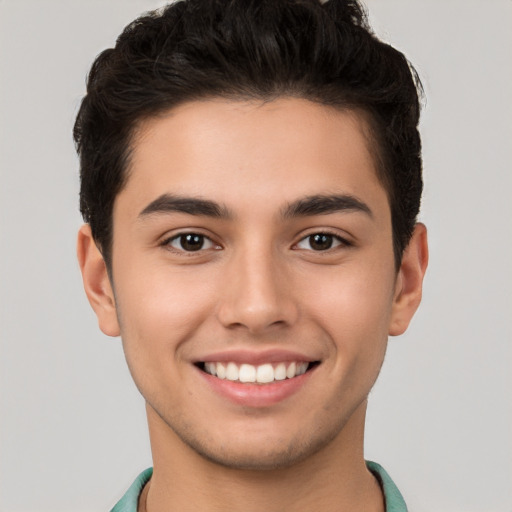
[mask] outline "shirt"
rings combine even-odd
[[[400,492],[388,474],[383,467],[376,463],[371,461],[366,461],[367,467],[377,479],[382,489],[385,500],[386,512],[407,512],[407,507],[403,498]],[[110,512],[137,512],[138,499],[142,490],[151,477],[153,472],[153,468],[148,468],[139,475],[122,498],[113,508]]]

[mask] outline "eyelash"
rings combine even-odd
[[[182,232],[164,240],[160,245],[170,250],[180,254],[184,254],[193,255],[196,253],[200,253],[207,249],[220,249],[220,246],[214,242],[211,238],[201,233],[197,232]],[[184,237],[200,237],[202,242],[201,247],[195,250],[187,250],[183,247]],[[173,247],[172,242],[179,241],[181,240],[181,248],[177,247]],[[205,243],[211,245],[205,249]]]
[[[213,249],[217,250],[222,249],[220,245],[215,243],[211,238],[201,233],[195,232],[182,232],[164,240],[161,245],[169,250],[181,254],[193,255],[195,253],[200,253],[206,250]],[[301,238],[298,243],[294,244],[293,249],[302,249],[317,253],[326,253],[335,250],[339,247],[351,247],[353,244],[339,235],[328,230],[322,230],[313,232]],[[330,246],[324,249],[318,249],[298,247],[299,245],[309,239],[311,248],[311,239],[316,236],[325,236],[330,238]],[[201,246],[195,250],[186,250],[183,245],[185,237],[197,237],[201,239]],[[182,247],[174,247],[172,243],[178,241]],[[210,246],[204,247],[205,243]]]
[[[306,249],[307,250],[316,253],[327,253],[337,249],[341,247],[351,247],[353,244],[338,234],[327,230],[321,230],[310,233],[299,240],[299,242],[293,246],[300,250],[299,244],[313,237],[318,235],[330,237],[332,240],[332,244],[337,244],[322,250]]]

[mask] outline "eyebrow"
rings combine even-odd
[[[213,201],[200,198],[178,196],[170,194],[163,194],[146,206],[139,214],[139,218],[143,218],[154,214],[158,214],[174,212],[183,213],[196,216],[203,216],[215,218],[231,218],[233,216],[227,208]]]
[[[314,195],[299,199],[285,206],[281,213],[282,218],[289,218],[331,214],[339,212],[361,212],[373,217],[371,210],[363,201],[351,195],[341,194],[333,195]],[[234,217],[230,210],[225,206],[210,200],[200,198],[179,196],[171,194],[163,194],[146,206],[139,214],[139,219],[156,214],[162,214],[175,212],[221,219],[230,219]]]
[[[314,195],[303,198],[289,204],[285,207],[282,213],[283,218],[288,218],[330,214],[340,212],[362,212],[373,218],[372,212],[368,205],[354,196],[345,194],[337,194],[333,195]]]

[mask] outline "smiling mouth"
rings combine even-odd
[[[294,362],[267,363],[259,365],[245,364],[238,364],[234,362],[203,362],[196,365],[202,370],[208,374],[223,380],[244,383],[269,384],[278,381],[282,381],[295,378],[306,373],[320,363],[318,362],[309,362],[298,361]]]

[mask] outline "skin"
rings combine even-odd
[[[149,512],[201,510],[296,511],[385,510],[379,486],[364,465],[363,444],[366,401],[384,360],[388,336],[404,333],[420,301],[422,282],[428,259],[425,227],[418,224],[397,273],[394,262],[390,211],[387,194],[377,177],[364,118],[354,112],[344,112],[299,99],[281,98],[266,104],[219,100],[187,103],[160,117],[142,122],[132,144],[133,154],[127,184],[115,200],[113,218],[112,283],[87,225],[79,231],[78,253],[85,289],[103,332],[111,336],[121,335],[130,372],[146,401],[155,472],[146,498]],[[231,350],[248,357],[271,351],[289,351],[319,363],[294,393],[275,403],[259,406],[236,403],[215,391],[195,363]],[[355,199],[365,208],[348,208],[316,214],[294,215],[289,206],[307,198],[334,194]],[[225,216],[214,216],[164,210],[153,202],[165,194],[214,202]],[[186,252],[178,236],[185,232],[206,236],[202,250]],[[310,236],[323,233],[332,236],[332,247],[319,250]]]

